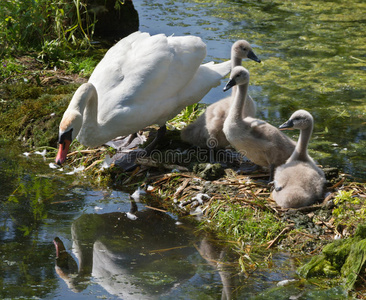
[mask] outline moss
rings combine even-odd
[[[349,290],[352,289],[356,282],[360,273],[364,268],[366,260],[366,240],[364,239],[355,243],[352,243],[351,250],[341,270],[341,274],[345,281],[346,288]]]
[[[339,273],[331,264],[326,258],[325,255],[320,255],[312,258],[309,262],[298,269],[298,271],[299,275],[305,278],[320,276],[334,277],[338,275],[339,275]]]
[[[366,223],[364,224],[359,224],[357,228],[356,229],[355,233],[355,237],[358,237],[362,239],[366,239]]]
[[[354,239],[348,239],[346,240],[337,240],[330,244],[326,245],[323,249],[323,253],[326,259],[339,271],[342,267],[348,256]]]
[[[351,290],[357,282],[358,277],[364,268],[366,260],[366,239],[362,238],[365,236],[365,230],[366,224],[360,224],[357,229],[354,237],[342,240],[337,240],[326,246],[324,248],[321,255],[313,257],[309,262],[298,269],[298,272],[300,276],[307,278],[318,276],[323,276],[332,277],[340,275],[344,283],[347,290]]]
[[[58,131],[58,126],[62,116],[62,112],[66,109],[71,97],[71,93],[75,90],[78,85],[73,84],[68,86],[58,86],[54,88],[43,88],[22,84],[20,85],[9,85],[5,86],[5,91],[7,100],[0,103],[0,107],[3,112],[0,116],[0,131],[4,137],[15,139],[20,139],[24,145],[40,147],[41,146],[56,146]]]

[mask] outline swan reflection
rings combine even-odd
[[[125,213],[117,212],[102,214],[84,214],[72,223],[73,256],[67,253],[62,241],[57,236],[54,241],[56,248],[56,272],[73,292],[82,292],[91,282],[91,277],[110,294],[115,295],[123,299],[160,299],[168,295],[181,295],[181,290],[185,284],[197,283],[202,262],[206,261],[217,270],[223,284],[222,299],[231,299],[233,287],[233,274],[226,270],[227,263],[223,263],[226,251],[213,243],[206,237],[197,242],[193,241],[196,237],[183,227],[175,225],[176,221],[167,214],[153,210],[136,211],[136,207],[134,204],[129,214],[133,214],[137,218],[131,218]]]

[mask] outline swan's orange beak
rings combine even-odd
[[[55,160],[58,165],[60,165],[66,161],[67,154],[71,143],[71,141],[67,139],[66,139],[61,143],[59,145],[59,149]]]

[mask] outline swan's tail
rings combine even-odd
[[[230,73],[231,69],[231,60],[228,61],[220,63],[215,63],[212,61],[205,64],[201,65],[201,67],[204,66],[219,74],[220,74],[220,76],[224,77]]]

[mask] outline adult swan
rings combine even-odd
[[[206,55],[206,46],[198,36],[167,37],[162,34],[151,36],[147,33],[135,32],[120,41],[109,50],[94,70],[88,82],[80,86],[75,93],[59,125],[59,149],[56,159],[56,163],[61,164],[65,161],[70,143],[75,137],[85,146],[93,147],[101,145],[118,136],[132,134],[152,124],[158,124],[164,130],[166,121],[178,114],[186,106],[198,102],[208,93],[211,88],[220,84],[220,80],[230,72],[230,61],[218,64],[211,63],[201,64]]]

